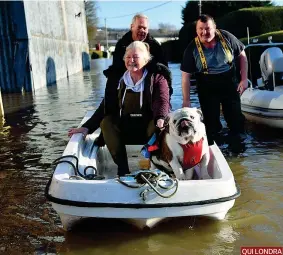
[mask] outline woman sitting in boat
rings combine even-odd
[[[156,127],[163,128],[164,124],[164,120],[170,109],[170,94],[169,89],[171,86],[171,77],[169,69],[162,64],[151,61],[151,57],[148,44],[138,41],[133,41],[126,49],[124,60],[127,69],[120,81],[117,90],[104,96],[110,98],[106,101],[111,103],[111,105],[106,105],[107,112],[100,126],[107,146],[112,156],[113,160],[118,165],[118,176],[123,176],[129,173],[129,168],[125,144],[145,144],[156,130]],[[77,128],[69,130],[69,136],[75,133],[83,133],[85,135],[93,132],[92,127],[91,119],[83,124],[81,128]]]

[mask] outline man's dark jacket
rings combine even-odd
[[[111,66],[103,72],[108,79],[106,84],[105,93],[105,97],[102,101],[100,105],[89,120],[82,126],[85,127],[89,126],[89,122],[92,122],[93,131],[100,127],[100,123],[103,119],[109,112],[109,107],[111,107],[111,103],[112,95],[115,94],[118,86],[118,82],[126,70],[125,63],[123,59],[126,49],[133,41],[132,36],[132,31],[128,31],[117,43],[113,55],[113,62]],[[168,67],[168,63],[165,59],[161,45],[149,34],[148,34],[144,42],[149,43],[150,53],[153,57],[152,61],[161,63]]]
[[[113,54],[113,62],[111,66],[106,70],[103,72],[104,74],[107,78],[111,75],[116,74],[120,79],[126,70],[125,64],[123,58],[126,51],[127,46],[129,46],[133,41],[132,37],[132,33],[133,32],[129,31],[117,42],[114,53]],[[154,58],[155,62],[161,63],[167,66],[168,66],[168,64],[164,56],[161,45],[160,45],[149,33],[144,41],[144,42],[149,44],[150,48],[150,53]]]

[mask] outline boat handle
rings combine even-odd
[[[247,79],[248,83],[249,87],[248,85],[249,88],[253,88],[251,80]]]

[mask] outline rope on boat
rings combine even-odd
[[[169,198],[171,197],[177,192],[178,188],[178,180],[170,177],[165,173],[161,171],[139,171],[139,172],[135,174],[130,174],[126,176],[133,176],[137,183],[137,185],[130,184],[126,182],[117,177],[117,181],[127,187],[132,188],[140,188],[148,184],[149,188],[146,189],[141,192],[140,195],[145,202],[147,195],[148,192],[152,190],[158,195],[164,198]],[[174,188],[175,186],[175,190],[169,195],[164,195],[156,189],[159,187],[166,190],[170,190]],[[162,182],[168,182],[172,183],[168,186],[169,185],[162,185]]]
[[[76,156],[72,155],[66,155],[58,158],[52,162],[52,165],[54,165],[54,169],[56,168],[58,164],[63,163],[67,163],[71,165],[74,171],[75,175],[70,176],[70,179],[83,180],[99,180],[106,179],[104,178],[106,177],[97,175],[97,170],[96,168],[92,166],[88,166],[84,168],[83,172],[85,173],[83,175],[79,170],[79,160]],[[73,162],[66,160],[61,160],[66,158],[70,158],[75,159],[76,163],[74,164]],[[85,172],[89,169],[93,169],[94,173],[95,174],[87,174],[87,172]]]

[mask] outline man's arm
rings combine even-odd
[[[190,82],[191,76],[191,74],[189,73],[185,73],[187,72],[182,71],[182,87],[183,103],[183,107],[190,107],[190,86],[191,80]]]
[[[240,95],[247,89],[248,85],[248,63],[245,51],[243,50],[238,57],[239,64],[240,70],[241,80],[238,86],[237,90],[239,91]]]
[[[115,49],[113,53],[113,58],[112,65],[109,66],[108,69],[104,70],[103,72],[104,74],[107,78],[112,75],[116,73],[117,73],[118,76],[121,76],[125,70],[125,64],[123,59],[125,52],[127,43],[131,44],[129,39],[131,35],[130,32],[128,32],[119,40],[118,41],[115,47]]]

